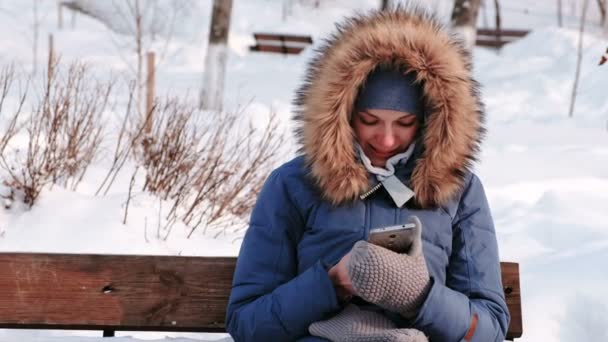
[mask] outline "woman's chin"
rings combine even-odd
[[[371,164],[376,167],[385,167],[386,165],[386,160],[388,159],[370,159]]]

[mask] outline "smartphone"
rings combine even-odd
[[[369,234],[368,241],[369,242],[388,249],[398,253],[404,253],[408,251],[411,244],[413,242],[416,224],[412,223],[406,223],[404,224],[381,227],[371,229]]]

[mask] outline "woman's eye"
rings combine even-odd
[[[379,121],[375,120],[366,120],[362,118],[360,118],[361,123],[363,123],[365,125],[373,125],[377,123]]]
[[[412,121],[410,122],[398,122],[398,125],[404,127],[410,127],[415,125],[416,121]]]

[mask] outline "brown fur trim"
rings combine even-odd
[[[340,204],[354,199],[368,189],[368,172],[357,160],[353,145],[354,134],[350,124],[350,114],[360,86],[372,70],[381,63],[403,66],[417,73],[417,79],[421,82],[428,109],[423,136],[424,152],[417,161],[411,181],[417,203],[424,208],[442,205],[454,197],[463,186],[464,176],[474,160],[484,133],[483,124],[483,109],[477,90],[477,84],[470,76],[469,57],[460,43],[452,37],[428,14],[418,9],[398,8],[389,12],[374,12],[365,16],[361,15],[347,20],[317,53],[316,57],[310,64],[305,84],[300,88],[295,103],[297,109],[295,118],[299,125],[298,138],[314,179],[326,199],[335,204]]]

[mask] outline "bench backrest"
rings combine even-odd
[[[29,328],[103,330],[107,332],[122,330],[211,332],[224,332],[225,311],[230,291],[236,260],[230,257],[199,257],[55,254],[0,253],[0,328]],[[521,312],[518,263],[502,263],[503,282],[512,318],[508,338],[521,337]]]
[[[500,30],[483,28],[478,28],[476,32],[476,45],[479,46],[499,48],[505,44],[511,42],[527,35],[531,31],[527,30],[505,29]]]
[[[251,51],[270,52],[288,54],[298,54],[314,41],[310,36],[266,33],[254,33],[254,37],[256,41],[255,45],[250,47]]]

